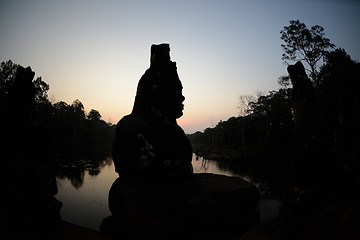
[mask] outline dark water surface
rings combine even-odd
[[[82,226],[96,230],[99,230],[102,219],[110,215],[107,202],[108,200],[108,193],[112,184],[118,176],[114,169],[113,162],[106,159],[99,169],[93,170],[91,168],[85,169],[75,177],[72,175],[67,175],[61,174],[57,177],[58,191],[56,198],[62,202],[63,206],[61,210],[61,216],[63,220]],[[194,154],[192,162],[194,170],[194,173],[211,173],[232,176],[238,176],[229,170],[220,169],[216,161],[199,159],[197,161]],[[262,221],[276,216],[280,205],[280,201],[276,199],[261,199],[259,206],[260,216]],[[66,166],[68,171],[73,171],[77,166]],[[243,176],[244,179],[252,181]]]

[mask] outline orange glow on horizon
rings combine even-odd
[[[193,126],[199,125],[203,123],[205,120],[204,118],[196,117],[182,117],[178,119],[177,118],[177,122],[181,127],[186,128]]]

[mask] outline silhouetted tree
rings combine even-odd
[[[256,99],[256,97],[252,95],[241,95],[239,98],[238,111],[239,109],[239,116],[245,116],[249,113],[250,107],[250,103],[255,101]]]
[[[85,119],[85,114],[84,107],[80,100],[79,99],[75,99],[77,100],[74,100],[70,107],[71,107],[72,110],[74,115],[73,115],[74,117],[74,121],[75,119],[77,120],[81,120]]]
[[[41,77],[35,78],[37,79],[33,81],[35,88],[35,102],[39,103],[48,102],[48,97],[47,93],[49,89],[49,85],[43,81]]]
[[[60,120],[65,120],[70,110],[70,106],[65,102],[62,101],[58,102],[53,105],[54,109],[54,114],[58,117],[55,117],[59,119]]]
[[[91,109],[92,110],[88,113],[87,118],[92,121],[97,121],[101,120],[101,115],[97,110]]]
[[[319,76],[319,83],[318,90],[322,106],[322,112],[326,121],[324,121],[327,131],[327,133],[332,135],[332,141],[339,143],[343,141],[351,142],[355,140],[359,134],[360,130],[360,97],[358,91],[360,87],[359,75],[360,73],[360,63],[354,62],[344,49],[336,49],[336,50],[328,53],[325,58],[325,64],[321,69]]]
[[[6,97],[8,94],[14,82],[16,74],[16,71],[19,65],[14,63],[10,60],[6,62],[1,62],[0,69],[0,102],[1,106],[4,106]]]
[[[318,69],[317,65],[318,61],[322,59],[326,54],[328,49],[336,47],[331,43],[329,39],[325,37],[324,28],[318,25],[312,26],[309,30],[306,25],[298,20],[289,20],[290,26],[284,26],[284,29],[280,31],[281,35],[281,40],[285,41],[281,46],[285,52],[282,56],[282,60],[299,61],[305,61],[309,65],[310,69],[310,76],[315,83],[317,78],[318,73]]]
[[[53,104],[53,112],[54,110],[53,117],[53,153],[56,158],[66,158],[71,156],[72,152],[70,151],[72,148],[72,137],[73,131],[72,127],[73,125],[72,114],[72,110],[70,106],[66,103],[62,101]]]
[[[281,87],[285,88],[289,88],[291,84],[290,78],[289,75],[283,75],[278,78],[278,83]]]

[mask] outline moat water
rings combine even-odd
[[[90,163],[83,164],[87,167],[78,172],[78,166],[72,165],[66,165],[62,166],[63,171],[57,175],[58,193],[55,197],[62,202],[63,206],[61,210],[61,215],[62,219],[68,222],[96,230],[98,230],[103,219],[111,214],[108,208],[108,196],[109,190],[112,184],[118,176],[114,168],[112,160],[108,158],[100,163],[96,168],[92,168]],[[238,176],[230,170],[226,170],[220,169],[217,162],[211,160],[197,159],[194,154],[192,162],[195,173],[211,173],[230,176]],[[260,217],[262,221],[275,217],[278,213],[281,204],[279,200],[275,199],[262,199],[259,205]],[[243,176],[239,176],[249,181],[252,180]]]

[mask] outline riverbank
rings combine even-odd
[[[194,153],[198,159],[208,160],[212,160],[216,161],[219,168],[226,171],[229,170],[236,175],[247,179],[261,188],[263,193],[268,192],[280,196],[288,181],[288,173],[290,160],[289,152],[284,150],[280,151],[276,149],[272,149],[267,146],[253,146],[248,148],[238,149],[231,149],[227,148],[210,150],[208,149],[200,149],[194,152]]]

